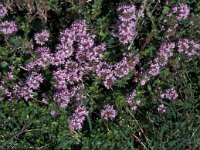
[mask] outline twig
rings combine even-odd
[[[37,131],[41,131],[43,129],[31,129],[29,130],[24,130],[24,132],[28,132]]]
[[[151,15],[153,13],[158,4],[159,2],[160,4],[160,0],[158,0],[156,4],[151,12]]]
[[[144,145],[144,144],[137,136],[133,134],[133,135],[140,144],[147,150],[149,149]]]
[[[28,71],[28,69],[20,65],[20,68],[26,71]]]
[[[128,110],[131,115],[134,119],[135,123],[137,124],[144,136],[151,150],[150,143],[148,142],[148,138],[147,138],[145,133],[144,132],[144,131],[137,120],[131,112],[132,111]]]

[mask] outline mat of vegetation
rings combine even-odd
[[[3,0],[0,4],[0,149],[32,149],[111,150],[132,150],[136,149],[155,150],[178,150],[182,149],[193,150],[200,150],[200,42],[200,1],[196,0],[63,0]]]

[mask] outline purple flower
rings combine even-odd
[[[53,55],[52,60],[52,64],[56,66],[58,66],[64,64],[65,64],[67,58],[68,58],[72,55],[74,51],[73,44],[75,40],[75,35],[74,31],[73,31],[70,29],[66,28],[66,29],[60,32],[60,39],[59,37],[60,42],[57,46],[56,48],[57,50],[55,54]]]
[[[53,55],[50,51],[51,50],[47,47],[41,47],[37,49],[36,50],[37,59],[35,61],[27,63],[26,66],[29,71],[30,71],[37,68],[44,68],[48,66],[48,65],[52,63]]]
[[[168,62],[168,59],[173,56],[173,49],[175,48],[175,44],[173,43],[164,44],[166,43],[163,44],[160,46],[158,56],[155,60],[155,62],[157,62],[161,67],[165,66]]]
[[[100,61],[102,62],[99,62],[96,68],[96,72],[97,76],[103,79],[105,79],[107,75],[108,76],[110,74],[112,74],[112,65],[111,65],[106,62]]]
[[[134,110],[135,111],[141,103],[141,101],[139,100],[137,100],[133,103],[131,103],[131,110]]]
[[[116,79],[113,75],[113,72],[110,73],[110,74],[106,76],[104,82],[103,82],[105,87],[108,89],[110,89],[114,83]]]
[[[33,93],[33,89],[29,88],[26,86],[19,86],[19,89],[17,89],[17,93],[18,95],[17,96],[21,98],[24,98],[27,102],[30,98],[31,100],[34,96]]]
[[[49,103],[47,99],[46,98],[42,98],[42,103],[46,105]]]
[[[190,10],[187,4],[183,4],[179,3],[177,6],[173,7],[172,12],[173,10],[174,15],[175,13],[176,15],[177,20],[187,19],[188,15],[189,17]]]
[[[133,100],[136,98],[136,94],[137,93],[133,92],[127,96],[126,99],[128,104],[130,105],[131,109],[132,110],[136,110],[137,108],[141,103],[141,101],[139,100]]]
[[[106,120],[110,120],[109,119],[113,120],[116,116],[116,110],[112,107],[114,106],[107,105],[103,107],[105,108],[103,109],[102,109],[100,113],[102,118]]]
[[[54,110],[52,110],[50,113],[52,117],[55,117],[59,114]]]
[[[68,121],[69,127],[71,130],[78,130],[82,129],[83,123],[85,119],[86,115],[87,117],[89,112],[86,110],[86,108],[81,104],[80,103],[71,117],[70,117]]]
[[[168,62],[169,58],[173,56],[173,49],[175,48],[175,44],[173,43],[164,44],[166,43],[163,44],[160,46],[158,55],[151,64],[149,72],[149,75],[153,76],[157,76],[160,72],[160,69],[165,66]]]
[[[81,51],[91,49],[94,45],[94,41],[92,37],[88,36],[84,36],[82,37],[81,37],[79,41],[81,41],[77,44],[79,45],[79,50]]]
[[[43,75],[36,72],[30,72],[30,73],[26,80],[25,81],[25,82],[20,81],[18,84],[13,87],[12,95],[13,93],[14,97],[19,98],[24,98],[26,101],[33,98],[34,96],[34,90],[38,89],[40,85],[43,81],[44,80]]]
[[[36,50],[36,51],[38,58],[39,59],[35,62],[38,66],[42,67],[45,67],[52,62],[52,60],[53,54],[51,53],[49,48],[47,47],[41,47]]]
[[[167,108],[162,104],[160,105],[159,105],[157,109],[159,113],[164,114],[166,112]]]
[[[87,35],[87,24],[86,20],[78,20],[74,21],[74,22],[71,27],[71,31],[75,34],[73,34],[75,38],[76,42],[77,41],[82,37]]]
[[[116,77],[121,78],[127,75],[128,75],[131,70],[135,69],[136,64],[139,62],[139,55],[136,55],[134,58],[132,54],[128,53],[124,53],[124,56],[121,61],[115,64],[114,65],[114,72]]]
[[[74,31],[71,30],[67,28],[66,29],[60,32],[60,39],[59,37],[60,41],[60,45],[57,46],[57,49],[60,50],[72,49],[73,45],[73,43],[75,40],[75,35]]]
[[[154,64],[152,63],[150,67],[149,74],[152,76],[157,76],[160,72],[160,67],[158,63]]]
[[[119,38],[120,43],[124,45],[128,44],[128,43],[132,42],[137,34],[136,29],[136,21],[137,17],[136,16],[136,12],[135,5],[132,5],[122,4],[117,8],[119,19],[114,28],[114,31],[113,36]]]
[[[73,49],[66,49],[64,50],[59,50],[53,55],[52,60],[52,64],[56,66],[58,66],[64,64],[65,64],[67,58],[71,56],[73,52]]]
[[[146,74],[140,82],[140,85],[144,86],[147,82],[149,79],[149,78]]]
[[[50,36],[48,31],[46,30],[41,31],[40,33],[36,33],[34,37],[35,40],[37,44],[41,45],[41,46],[45,44],[45,41],[46,43],[49,39],[49,35]]]
[[[130,104],[131,104],[133,100],[136,96],[136,94],[137,93],[133,92],[127,96],[126,99],[129,105]]]
[[[96,62],[96,63],[100,62],[100,61],[103,57],[102,52],[106,50],[105,44],[101,44],[99,45],[91,47],[93,48],[86,51],[85,52],[85,57],[86,55],[85,59],[91,62]]]
[[[4,5],[0,4],[0,17],[5,17],[7,15],[8,11],[6,7]]]
[[[159,96],[163,99],[164,99],[164,98],[169,100],[173,100],[177,99],[178,95],[175,89],[174,88],[170,88],[166,90],[166,91]]]
[[[97,64],[96,68],[96,72],[97,76],[101,78],[103,80],[104,86],[108,89],[112,88],[113,83],[114,85],[115,80],[119,78],[123,78],[124,76],[128,75],[130,71],[134,70],[137,63],[139,62],[140,58],[138,54],[134,57],[132,53],[127,52],[123,54],[123,58],[119,62],[114,64],[115,63],[110,63],[104,62],[102,61]]]
[[[43,75],[36,72],[32,72],[28,77],[28,78],[26,82],[27,86],[31,89],[35,90],[35,89],[39,88],[40,84],[41,83],[42,83],[44,79]]]
[[[0,25],[0,34],[1,32],[6,35],[8,34],[11,34],[17,32],[17,26],[15,21],[3,21],[5,22],[1,22]]]
[[[61,90],[57,90],[54,94],[54,95],[53,99],[59,103],[61,104],[59,105],[63,108],[67,107],[69,102],[70,102],[70,99],[71,95],[68,89],[63,89]]]
[[[119,15],[119,20],[124,21],[122,22],[127,22],[138,19],[136,17],[136,10],[135,5],[131,4],[131,5],[124,4],[120,4],[120,5],[117,10]]]
[[[200,44],[197,43],[192,40],[186,39],[181,39],[183,40],[179,40],[178,45],[178,52],[181,53],[182,53],[190,57],[190,56],[194,56],[199,54],[200,46]]]

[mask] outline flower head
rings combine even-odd
[[[54,110],[52,110],[50,113],[52,117],[55,117],[59,114]]]
[[[0,4],[0,17],[5,17],[7,15],[8,11],[6,7],[4,5]]]
[[[199,54],[200,46],[200,44],[195,42],[195,41],[187,39],[181,39],[183,40],[179,40],[178,45],[178,52],[186,55],[190,57],[190,56],[194,56]]]
[[[165,113],[167,109],[166,108],[162,103],[161,105],[159,105],[157,109],[159,113],[164,114]]]
[[[0,32],[1,32],[6,35],[9,34],[11,34],[17,32],[17,26],[15,21],[3,21],[5,22],[1,22],[0,25]]]
[[[36,33],[34,38],[37,44],[42,45],[44,45],[46,41],[47,42],[49,40],[49,36],[50,36],[48,31],[46,30],[41,31],[40,33]]]
[[[68,121],[69,125],[69,128],[72,130],[78,130],[82,129],[83,121],[84,123],[85,118],[88,114],[89,113],[86,109],[82,104],[79,104],[72,116],[70,117]]]
[[[126,4],[122,4],[117,8],[119,19],[114,28],[114,32],[113,35],[118,38],[119,38],[119,42],[124,45],[128,44],[129,43],[134,39],[137,34],[136,29],[136,21],[137,17],[136,16],[136,12],[135,5],[131,4],[131,5]]]
[[[153,64],[153,62],[150,67],[149,74],[152,76],[157,76],[160,72],[160,67],[158,63]]]
[[[188,15],[189,17],[190,10],[187,4],[183,4],[179,3],[177,6],[173,7],[172,12],[173,10],[174,15],[175,13],[176,15],[177,20],[187,19]]]
[[[103,107],[105,108],[101,110],[101,117],[106,120],[110,120],[109,119],[113,120],[116,116],[116,111],[113,106],[107,105]]]
[[[170,88],[166,90],[166,91],[159,96],[163,99],[164,99],[164,98],[169,100],[173,100],[177,99],[178,95],[175,89],[174,88]]]
[[[133,99],[136,97],[136,94],[137,93],[133,92],[127,96],[126,99],[129,104],[131,104]]]
[[[136,10],[135,5],[131,4],[133,5],[121,4],[120,5],[117,10],[119,15],[119,19],[122,21],[126,22],[134,20],[136,20]]]

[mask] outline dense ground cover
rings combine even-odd
[[[32,0],[5,0],[0,3],[0,113],[0,149],[103,149],[148,149],[152,150],[169,149],[200,149],[200,58],[199,54],[200,48],[200,2],[196,0],[162,1],[142,0]]]

